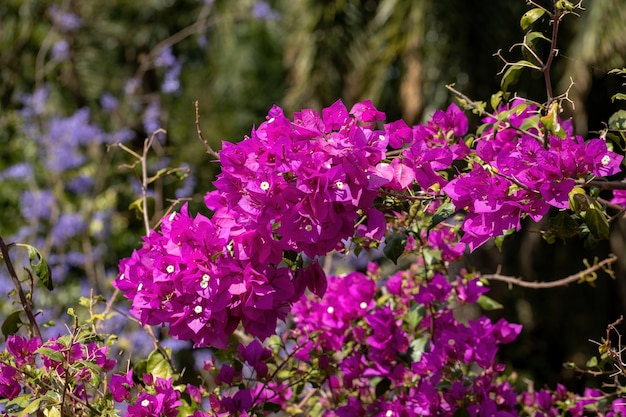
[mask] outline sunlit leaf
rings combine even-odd
[[[166,379],[173,377],[173,371],[169,363],[160,350],[156,349],[150,353],[148,357],[146,367],[146,371],[154,376]],[[170,355],[171,353],[169,349],[166,349],[167,354]]]
[[[477,301],[477,304],[484,310],[489,311],[493,310],[502,309],[503,305],[489,297],[485,295],[481,295]]]
[[[53,284],[51,276],[51,270],[48,264],[43,256],[39,251],[39,250],[32,246],[27,244],[19,244],[17,246],[26,247],[28,251],[29,257],[30,266],[33,273],[37,276],[47,289],[51,291],[53,288]]]
[[[545,10],[541,8],[534,8],[527,11],[522,17],[520,21],[520,25],[523,30],[528,29],[531,25],[545,14]]]
[[[501,82],[501,88],[504,92],[508,91],[508,87],[512,84],[516,82],[519,78],[522,69],[526,67],[536,69],[540,68],[526,60],[522,60],[515,63],[509,65],[502,77]]]

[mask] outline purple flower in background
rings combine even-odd
[[[53,22],[61,31],[66,32],[71,32],[75,31],[79,29],[83,26],[83,20],[78,16],[70,12],[60,10],[60,8],[56,5],[52,5],[48,10],[49,13]]]
[[[86,175],[80,175],[66,182],[66,189],[70,192],[77,195],[81,194],[86,195],[91,192],[95,182],[94,178],[90,176]]]
[[[171,66],[165,74],[163,83],[161,88],[164,93],[176,93],[180,91],[180,81],[179,79],[182,66],[180,63],[176,63],[175,65]]]
[[[171,47],[165,47],[160,50],[158,55],[154,58],[154,65],[157,67],[170,67],[178,63],[174,55],[173,55]]]
[[[81,215],[77,213],[63,213],[57,222],[54,226],[51,231],[53,242],[57,245],[63,245],[71,238],[83,232],[86,226],[85,221]]]
[[[104,92],[100,98],[100,104],[105,112],[111,112],[117,108],[119,103],[118,104],[118,99],[108,92]]]
[[[54,197],[52,191],[48,190],[37,190],[35,191],[25,191],[20,198],[20,207],[22,211],[22,215],[27,219],[42,218],[49,218],[51,214],[51,210],[54,204]]]
[[[35,90],[32,95],[26,94],[22,95],[20,99],[23,106],[23,108],[20,113],[25,118],[29,118],[36,115],[40,115],[44,112],[46,103],[48,98],[49,91],[49,87],[45,84],[44,86]]]
[[[85,152],[81,148],[91,143],[102,143],[106,137],[98,127],[90,124],[89,119],[90,116],[88,108],[82,108],[75,112],[72,116],[65,118],[55,117],[50,120],[42,135],[36,138],[41,144],[40,150],[46,162],[47,168],[56,173],[77,168],[83,164],[86,159]]]
[[[20,163],[13,165],[1,172],[0,173],[0,180],[13,179],[25,180],[29,180],[33,178],[33,170],[31,165],[27,163]]]
[[[61,40],[53,44],[51,51],[51,59],[56,62],[60,62],[68,60],[70,56],[70,51],[68,42],[65,40]]]
[[[154,99],[156,100],[151,101],[145,110],[142,119],[145,131],[149,135],[150,135],[161,127],[160,119],[161,109],[160,103],[158,99]]]
[[[255,19],[264,20],[274,20],[280,17],[279,13],[272,9],[268,2],[263,0],[259,0],[253,5],[252,10],[252,14]]]

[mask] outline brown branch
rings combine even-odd
[[[535,282],[526,281],[520,278],[502,275],[500,273],[500,267],[498,267],[498,271],[494,274],[490,274],[482,275],[481,277],[489,280],[505,282],[509,284],[509,288],[515,285],[526,288],[539,289],[554,288],[571,284],[592,273],[613,263],[618,259],[616,255],[610,253],[609,257],[600,262],[589,267],[584,270],[577,273],[561,279],[553,281],[533,281]]]
[[[0,236],[0,250],[10,276],[11,276],[14,286],[18,294],[21,303],[30,323],[34,335],[43,343],[43,339],[39,328],[29,302],[27,299],[16,273],[12,262],[9,256],[9,248]]]
[[[549,107],[553,99],[553,92],[550,71],[554,58],[558,54],[558,49],[556,48],[559,26],[560,21],[564,14],[559,10],[555,10],[555,14],[553,15],[552,26],[552,35],[550,49],[549,54],[544,66],[542,67],[541,72],[543,73],[545,82],[547,97],[547,103],[546,107]],[[556,0],[555,1],[556,6]]]
[[[593,180],[585,183],[583,186],[592,186],[597,187],[601,189],[612,190],[626,190],[626,182],[616,181],[605,181]]]
[[[201,130],[200,126],[199,111],[199,105],[197,99],[194,103],[195,109],[195,122],[198,138],[203,144],[206,150],[206,153],[212,156],[217,160],[219,160],[219,156],[217,152],[212,149],[208,142],[204,137]]]

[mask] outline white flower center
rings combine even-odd
[[[200,287],[203,289],[204,289],[208,288],[209,284],[209,282],[207,281],[203,281],[200,283]]]
[[[122,273],[119,278],[119,280],[123,280],[125,279],[125,275],[126,274]]]
[[[380,136],[379,134],[379,139],[380,141],[384,141],[385,137],[385,136],[381,134]]]
[[[339,190],[343,190],[344,188],[344,183],[342,181],[338,181],[336,182],[336,186]]]
[[[198,314],[202,313],[203,309],[201,305],[200,307],[199,305],[194,307],[194,311],[197,315]]]
[[[141,402],[141,406],[144,407],[144,408],[149,406],[150,405],[150,401],[148,399],[145,399]]]
[[[362,301],[359,305],[360,308],[364,310],[365,309],[366,309],[368,304],[367,303],[363,301],[363,303]]]
[[[611,162],[611,159],[609,155],[605,155],[601,160],[602,165],[606,166],[607,165]]]
[[[260,187],[263,191],[267,191],[270,187],[270,185],[267,181],[263,181],[262,183],[261,181]]]
[[[275,117],[274,119],[273,117],[269,119],[268,122],[269,123],[273,123],[275,121]]]
[[[305,229],[307,232],[311,232],[313,228],[310,224],[309,224],[305,226]]]
[[[143,288],[143,283],[139,283],[139,285],[137,287],[137,291],[141,291]]]
[[[171,274],[172,273],[174,272],[175,268],[173,265],[168,265],[166,268],[166,272]]]
[[[176,212],[172,212],[168,218],[169,221],[173,221],[176,215]]]
[[[392,410],[388,410],[385,415],[387,417],[391,417],[393,416],[393,412]]]
[[[334,307],[330,306],[327,309],[327,313],[329,314],[333,314],[334,310]]]

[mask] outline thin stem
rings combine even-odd
[[[450,84],[445,86],[447,89],[459,98],[467,103],[472,109],[479,110],[479,116],[487,116],[496,120],[499,120],[496,114],[487,111],[479,108],[478,104],[465,95],[454,88],[454,84]],[[510,128],[533,138],[543,144],[544,142],[544,138],[526,130],[520,128],[512,125],[509,123],[505,123],[505,128]]]
[[[0,236],[0,250],[8,271],[12,279],[15,288],[18,294],[21,303],[28,318],[33,332],[38,339],[43,343],[43,339],[30,304],[26,297],[16,273],[12,262],[9,256],[9,248]]]
[[[546,109],[550,104],[554,100],[553,93],[552,83],[550,74],[551,66],[553,62],[554,58],[558,54],[558,49],[556,48],[558,35],[559,25],[561,19],[564,13],[556,8],[556,0],[555,1],[555,12],[553,16],[552,25],[552,35],[551,40],[550,51],[547,59],[544,65],[541,70],[544,76],[545,83],[547,96],[547,104]]]
[[[515,285],[526,288],[541,289],[550,288],[554,288],[567,285],[573,283],[590,274],[600,269],[608,266],[615,262],[618,258],[612,253],[608,258],[577,273],[561,279],[553,281],[533,282],[526,281],[520,278],[501,275],[498,267],[498,271],[494,274],[482,275],[482,278],[489,280],[505,282],[509,284],[509,287]]]
[[[208,142],[204,137],[201,130],[200,126],[199,107],[197,99],[194,103],[195,109],[195,122],[198,138],[203,144],[206,150],[206,153],[212,156],[217,160],[219,160],[219,156],[217,152],[212,149]]]
[[[612,190],[626,190],[626,182],[612,181],[605,181],[593,180],[585,183],[583,186],[592,186],[597,187],[601,189]]]

